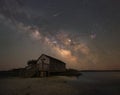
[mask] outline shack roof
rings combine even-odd
[[[49,56],[45,54],[43,54],[38,58],[37,62],[42,56],[45,56],[49,58],[50,58],[50,60],[56,61],[62,64],[66,64],[64,62],[53,57]]]

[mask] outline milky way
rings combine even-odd
[[[56,2],[54,0],[50,1],[45,1],[41,0],[39,1],[35,0],[34,3],[32,0],[28,1],[18,0],[0,0],[0,24],[4,26],[9,28],[11,31],[14,31],[24,39],[26,39],[33,43],[37,44],[37,50],[32,50],[29,58],[31,58],[33,54],[33,56],[40,56],[40,55],[32,53],[33,52],[38,52],[48,54],[63,61],[67,63],[67,67],[69,68],[86,69],[113,69],[119,66],[119,59],[115,56],[119,55],[119,45],[117,45],[116,40],[118,40],[118,35],[114,33],[111,29],[115,30],[117,27],[117,34],[120,29],[116,26],[119,25],[116,21],[117,21],[115,17],[119,14],[118,8],[120,9],[117,5],[112,8],[111,5],[112,3],[115,4],[120,2],[115,2],[112,0],[103,2],[103,0],[99,3],[94,0],[92,1],[85,0],[84,2],[83,0],[77,1],[77,0],[70,2],[66,1],[62,1]],[[5,66],[10,63],[4,62],[1,64],[6,64],[1,67],[1,68],[5,68],[4,66]],[[27,56],[28,51],[24,49],[23,50],[27,51],[22,54]],[[18,66],[23,66],[27,60],[24,59],[24,64]],[[34,44],[31,43],[30,45],[32,48]],[[16,58],[20,60],[20,55]],[[108,23],[107,25],[108,21],[112,21],[109,24]],[[18,51],[22,51],[22,49],[18,49]],[[108,26],[110,26],[113,28],[108,28]],[[114,11],[113,12],[110,10],[114,9]],[[111,62],[108,62],[110,58]],[[112,37],[112,43],[111,40],[111,35]],[[113,18],[110,16],[111,14]],[[25,43],[24,46],[26,46],[27,47]],[[110,13],[114,13],[114,16],[113,14]],[[10,60],[12,59],[7,58]],[[14,64],[16,67],[17,65]],[[105,12],[107,11],[108,13]],[[107,16],[109,15],[110,17]],[[25,41],[21,42],[22,43]],[[111,58],[112,55],[112,60]]]

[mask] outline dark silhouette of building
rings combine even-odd
[[[27,62],[28,66],[25,67],[21,74],[23,75],[21,76],[28,77],[43,77],[48,76],[52,74],[54,74],[61,73],[66,71],[66,64],[63,62],[57,59],[47,55],[43,54],[36,60],[31,60]]]

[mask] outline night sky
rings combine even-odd
[[[32,59],[36,59],[43,53],[61,60],[67,63],[67,68],[75,68],[80,70],[83,69],[97,69],[101,70],[106,69],[120,69],[120,0],[0,0],[0,70],[7,70],[13,68],[18,68],[26,66],[27,61]]]

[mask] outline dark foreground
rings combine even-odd
[[[120,72],[83,72],[83,74],[82,72],[83,76],[81,76],[78,78],[79,79],[75,81],[70,83],[70,84],[74,85],[74,88],[75,86],[77,90],[78,89],[80,93],[78,94],[81,95],[120,95]]]
[[[72,77],[58,76],[43,78],[20,78],[14,77],[10,78],[1,78],[0,81],[0,95],[120,95],[120,72],[82,72],[82,75],[78,77]]]

